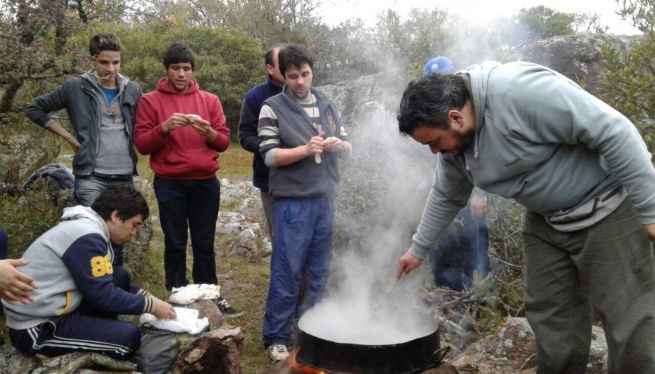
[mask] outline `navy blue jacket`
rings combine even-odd
[[[259,85],[253,88],[245,94],[240,116],[238,131],[239,138],[241,146],[248,151],[254,154],[253,159],[253,185],[263,191],[268,192],[269,182],[269,169],[265,164],[263,159],[259,151],[261,141],[258,134],[258,122],[260,111],[265,100],[282,92],[282,87],[273,81],[269,75],[266,82]]]

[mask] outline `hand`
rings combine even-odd
[[[645,231],[647,236],[650,241],[655,243],[655,222],[654,224],[650,224],[644,225],[644,231]]]
[[[0,298],[8,302],[9,304],[14,305],[19,301],[24,304],[28,304],[34,300],[32,296],[28,293],[39,287],[33,283],[33,278],[23,273],[15,268],[18,267],[27,265],[29,261],[25,259],[20,259],[18,260],[0,260]]]
[[[152,297],[156,303],[156,307],[153,315],[159,319],[176,319],[177,317],[176,313],[174,309],[170,304],[159,299],[153,296]]]
[[[470,210],[472,218],[478,218],[482,217],[485,213],[487,204],[488,204],[488,199],[487,195],[483,196],[473,192],[470,203]]]
[[[343,144],[342,140],[336,137],[329,137],[323,141],[323,151],[328,152],[333,152],[340,151],[344,143]]]
[[[74,152],[77,152],[81,146],[81,145],[78,140],[74,137],[71,136],[70,138],[66,139],[67,141],[70,145]]]
[[[322,132],[317,136],[312,137],[307,145],[305,145],[305,152],[307,157],[315,156],[314,155],[323,153],[324,140],[323,138],[326,133]]]
[[[190,122],[186,115],[181,113],[173,113],[162,125],[162,129],[165,134],[169,134],[170,132],[188,125]]]
[[[200,135],[206,138],[208,142],[212,142],[216,140],[217,134],[215,130],[211,126],[209,122],[200,118],[199,116],[195,116],[191,115],[192,116],[188,116],[189,124],[195,132],[196,132]]]
[[[409,274],[410,272],[421,264],[423,260],[418,258],[414,256],[408,251],[400,259],[396,276],[396,281],[403,277]]]

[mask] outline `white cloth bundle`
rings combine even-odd
[[[203,331],[209,324],[207,317],[199,319],[199,313],[197,309],[180,308],[176,307],[174,309],[177,315],[177,318],[173,320],[162,320],[149,313],[142,314],[139,319],[140,325],[148,323],[159,329],[181,333],[186,332],[192,334],[197,334]]]
[[[169,298],[169,302],[180,305],[187,305],[201,299],[217,299],[220,295],[220,286],[209,284],[191,284],[184,287],[176,288],[172,288],[172,292],[173,292]]]

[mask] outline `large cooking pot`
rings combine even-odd
[[[318,370],[330,373],[385,374],[410,374],[417,373],[437,367],[449,349],[440,349],[439,331],[436,322],[432,332],[409,341],[382,345],[369,345],[333,342],[310,334],[298,328],[297,354],[296,359],[299,363],[306,365]]]

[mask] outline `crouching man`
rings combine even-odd
[[[114,358],[129,358],[141,345],[141,336],[138,326],[117,320],[118,314],[132,314],[151,313],[160,319],[177,317],[171,305],[156,298],[138,286],[132,284],[129,274],[121,267],[112,268],[113,252],[112,245],[120,244],[136,234],[137,227],[149,214],[149,209],[142,195],[131,187],[112,185],[100,194],[90,208],[79,206],[65,209],[60,223],[42,235],[28,248],[23,257],[30,262],[21,269],[25,274],[33,278],[39,287],[31,292],[33,302],[27,305],[2,301],[7,313],[7,325],[12,345],[24,353],[55,356],[78,351],[89,351],[103,353]]]

